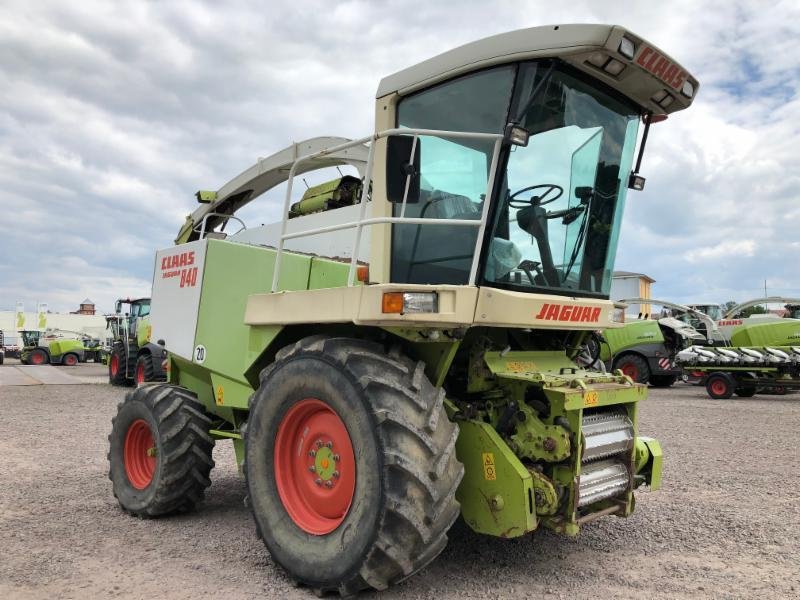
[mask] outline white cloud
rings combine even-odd
[[[750,257],[754,256],[757,246],[754,240],[741,240],[743,241],[725,242],[720,243],[710,246],[692,248],[682,255],[689,263],[708,262],[723,259],[732,261],[744,257]]]

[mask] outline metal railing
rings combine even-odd
[[[274,294],[277,290],[285,241],[287,240],[347,229],[355,229],[352,254],[348,275],[348,286],[355,286],[356,272],[363,228],[367,226],[398,223],[424,225],[444,225],[478,227],[478,235],[469,275],[469,285],[474,285],[481,251],[488,213],[503,136],[498,134],[446,131],[422,129],[395,129],[387,130],[356,140],[296,158],[289,171],[271,290]],[[419,136],[426,136],[450,139],[464,139],[494,141],[493,152],[487,180],[487,186],[480,220],[464,219],[450,219],[406,218],[405,212],[412,174],[407,175],[400,217],[380,217],[366,218],[367,199],[371,188],[375,145],[375,141],[393,135],[414,135],[410,159],[413,164]],[[297,167],[301,163],[335,153],[345,149],[368,143],[370,143],[361,196],[359,203],[359,217],[357,221],[322,227],[291,233],[286,233],[294,177]]]

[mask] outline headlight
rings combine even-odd
[[[438,312],[438,294],[435,292],[385,292],[382,298],[382,313],[404,314],[409,313],[434,313]]]

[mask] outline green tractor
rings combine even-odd
[[[199,206],[180,231],[175,246],[157,252],[151,316],[154,336],[169,350],[169,383],[143,385],[128,394],[112,422],[109,457],[113,493],[126,513],[150,518],[194,508],[209,485],[214,443],[231,439],[258,532],[274,559],[295,580],[321,593],[354,594],[364,589],[382,590],[424,568],[444,549],[451,524],[460,515],[476,533],[512,539],[544,527],[572,537],[598,518],[633,514],[635,488],[661,486],[662,451],[656,439],[638,436],[637,411],[648,390],[624,375],[586,369],[575,361],[593,330],[614,328],[617,312],[608,294],[627,189],[644,187],[636,151],[638,126],[644,122],[643,142],[652,123],[690,105],[699,83],[663,51],[620,26],[562,25],[509,32],[472,43],[382,79],[377,92],[375,133],[362,139],[316,138],[300,142],[260,161],[217,190],[197,192]],[[287,188],[280,222],[247,229],[234,212],[284,182]],[[346,165],[361,176],[314,187],[293,205],[292,184],[302,173]],[[225,231],[232,220],[240,224],[238,232]]]
[[[23,347],[20,354],[20,360],[22,364],[31,365],[42,365],[51,364],[56,365],[75,366],[81,362],[86,362],[88,357],[94,357],[94,346],[97,341],[82,333],[55,329],[49,329],[44,332],[37,330],[23,330],[19,332],[23,342]]]
[[[166,381],[164,363],[167,353],[162,345],[151,342],[152,328],[150,324],[150,298],[133,299],[117,299],[114,314],[105,317],[113,339],[107,360],[108,366],[109,383],[121,386],[156,381]]]

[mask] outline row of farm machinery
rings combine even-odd
[[[621,300],[622,304],[645,304],[662,306],[661,316],[657,318],[640,314],[620,328],[598,333],[598,345],[604,366],[619,370],[636,381],[658,387],[667,387],[679,379],[704,386],[711,398],[749,397],[759,392],[782,394],[800,387],[800,320],[798,312],[800,299],[788,297],[767,297],[753,299],[722,311],[714,312],[715,305],[682,305],[666,301],[641,298]],[[780,304],[784,306],[783,315],[767,313],[748,316],[743,311],[759,304]]]

